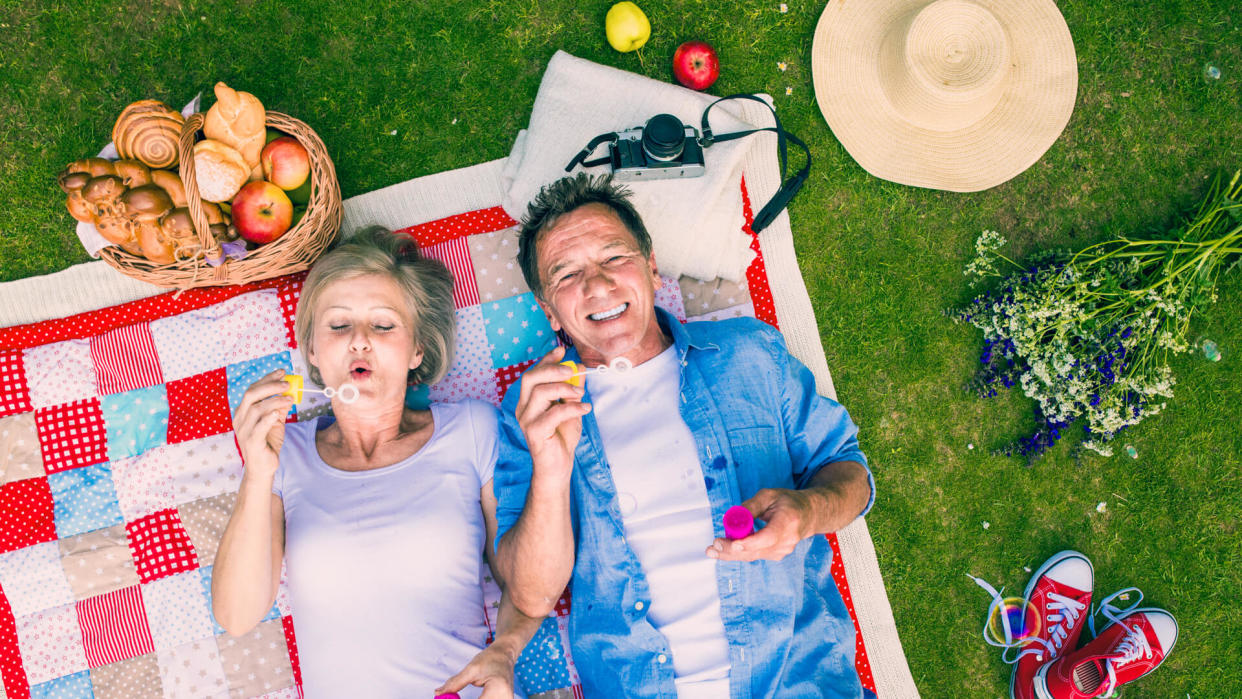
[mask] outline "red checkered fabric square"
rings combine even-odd
[[[300,663],[294,630],[293,620],[291,616],[282,616],[281,621],[287,647],[290,662],[295,683],[299,690],[299,696],[301,695],[302,679],[300,668]]]
[[[88,398],[35,411],[36,428],[42,451],[45,470],[49,474],[73,468],[107,462],[107,434],[98,398]]]
[[[0,529],[0,554],[58,539],[54,516],[54,503],[47,477],[38,477],[11,482],[0,486]]]
[[[119,590],[78,601],[76,607],[86,658],[90,667],[94,668],[154,652],[154,647],[139,586],[130,586]]]
[[[115,329],[90,338],[89,343],[91,359],[94,365],[99,393],[103,395],[118,393],[163,383],[164,379],[161,370],[154,340],[148,323],[139,323]]]
[[[467,246],[467,239],[463,237],[423,248],[423,252],[428,256],[443,262],[452,274],[454,279],[453,294],[455,308],[465,308],[479,304],[479,296],[471,258]]]
[[[166,383],[169,410],[167,442],[173,444],[223,433],[232,429],[231,418],[227,395],[227,384],[226,369],[221,368]]]
[[[172,508],[159,511],[135,521],[126,523],[129,545],[141,583],[149,583],[176,573],[198,569],[197,555],[190,538],[181,521],[178,511]]]
[[[299,299],[306,273],[299,273],[282,278],[277,288],[283,318],[285,326],[287,342],[290,348],[298,348],[294,329],[295,325],[297,303]]]
[[[517,381],[525,370],[534,364],[537,360],[529,360],[518,364],[512,365],[495,370],[497,380],[499,396],[503,399],[510,385]]]
[[[571,608],[571,595],[570,588],[567,587],[555,605],[554,610],[557,616],[565,617],[569,615]]]
[[[32,407],[26,382],[22,351],[18,349],[5,349],[0,351],[0,417],[4,417],[12,414],[30,411]]]

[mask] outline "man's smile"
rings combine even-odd
[[[594,313],[588,315],[588,318],[593,321],[605,321],[614,319],[620,316],[630,306],[627,302],[610,309]]]

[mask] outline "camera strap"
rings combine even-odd
[[[773,132],[777,134],[782,186],[755,216],[751,228],[753,232],[758,233],[768,226],[787,205],[800,189],[809,175],[811,156],[809,148],[802,140],[791,133],[785,131],[775,110],[769,103],[753,94],[739,93],[718,99],[710,104],[704,111],[702,118],[700,143],[705,149],[713,144],[738,139],[758,132]],[[775,121],[775,127],[762,128],[717,135],[713,134],[709,124],[709,111],[718,103],[732,99],[747,99],[758,102],[769,109]],[[786,181],[788,140],[802,148],[806,156],[805,165],[792,177]],[[599,144],[593,141],[593,145],[588,148],[587,153]]]
[[[574,157],[565,168],[566,173],[570,171],[577,165],[580,164],[585,167],[608,164],[611,160],[610,156],[605,156],[589,161],[585,160],[597,147],[606,142],[610,142],[615,143],[618,139],[618,133],[606,133],[595,137],[577,154]]]

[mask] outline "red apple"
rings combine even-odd
[[[292,222],[293,206],[289,198],[282,189],[267,181],[253,181],[244,185],[232,201],[232,220],[240,235],[248,241],[258,244],[264,244],[276,240],[290,228]]]
[[[689,41],[678,47],[673,58],[673,73],[678,82],[684,86],[696,90],[705,90],[715,82],[719,74],[719,64],[717,54],[711,45],[701,41]]]
[[[307,151],[295,138],[283,136],[273,140],[262,149],[260,156],[264,177],[270,182],[285,190],[295,190],[308,180],[310,172],[310,159]]]

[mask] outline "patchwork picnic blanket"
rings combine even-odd
[[[234,640],[212,619],[210,577],[217,543],[231,511],[243,468],[232,437],[230,415],[248,384],[275,367],[306,373],[292,331],[302,274],[233,287],[163,293],[91,262],[59,274],[0,285],[0,341],[0,697],[292,697],[301,695],[295,620],[283,583],[272,610],[253,632]],[[457,358],[446,379],[429,389],[432,400],[451,401],[471,397],[496,403],[525,367],[552,347],[553,334],[517,270],[515,222],[499,207],[501,160],[396,185],[346,201],[346,231],[371,222],[405,231],[454,272],[458,330]],[[683,321],[751,314],[782,328],[795,352],[816,372],[822,393],[834,394],[797,266],[786,220],[753,240],[757,255],[743,283],[664,278],[656,301]],[[864,521],[831,538],[836,553],[832,571],[858,628],[857,665],[867,691],[883,697],[915,695]],[[573,601],[566,595],[525,652],[517,674],[530,695],[552,697],[582,696],[567,642],[566,617]],[[321,398],[309,394],[290,419],[303,419],[327,409]],[[484,581],[489,608],[499,595]],[[750,206],[744,181],[740,196],[749,218]]]

